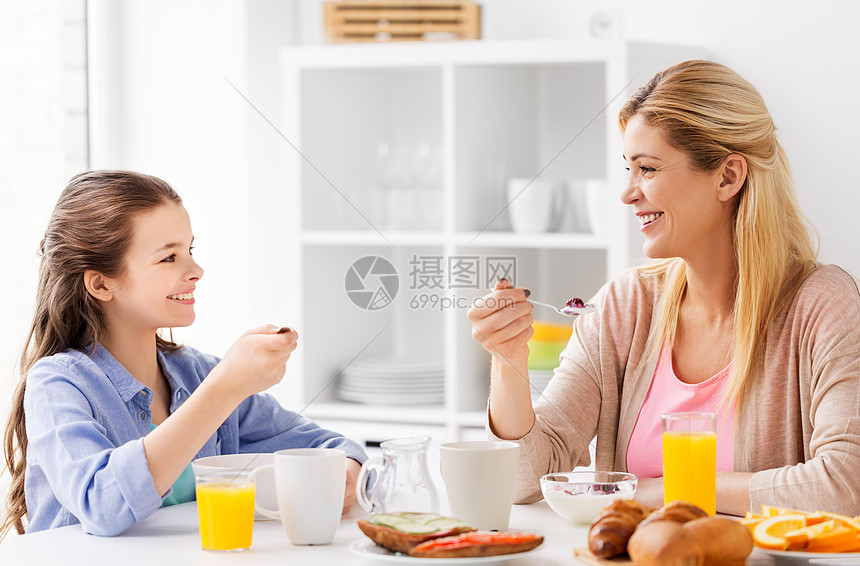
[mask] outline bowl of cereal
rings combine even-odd
[[[574,471],[570,472],[547,474],[540,479],[541,491],[548,505],[560,516],[573,523],[588,524],[592,522],[604,507],[619,499],[631,499],[635,496],[638,480],[634,474],[619,472],[597,471]]]

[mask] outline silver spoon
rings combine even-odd
[[[568,300],[564,306],[560,308],[556,307],[553,305],[530,299],[529,300],[534,304],[549,308],[565,316],[576,316],[596,311],[596,306],[591,303],[587,304],[577,298],[573,298]]]

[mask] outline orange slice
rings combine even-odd
[[[820,516],[821,512],[810,513],[808,512],[787,508],[766,505],[762,505],[762,512],[761,514],[764,518],[782,515],[805,515],[808,519],[812,517],[813,521],[811,524],[825,521],[828,518]]]
[[[788,508],[773,506],[766,505],[762,505],[762,515],[766,517],[770,517],[782,515],[794,515],[798,514],[803,515],[808,514],[802,511]]]
[[[831,531],[814,538],[810,539],[807,545],[807,550],[811,552],[834,553],[847,551],[855,546],[857,542],[857,531],[849,527],[842,526]]]
[[[829,518],[834,519],[841,521],[844,525],[849,527],[860,533],[860,522],[855,518],[835,513],[816,511],[816,514]]]
[[[762,548],[774,550],[784,550],[788,549],[789,544],[785,537],[786,533],[806,527],[806,519],[804,515],[798,514],[788,514],[784,515],[774,515],[756,525],[752,532],[756,545]]]
[[[839,527],[837,520],[830,520],[824,522],[806,526],[806,527],[787,532],[784,536],[788,543],[788,550],[796,550],[805,548],[810,540],[832,531]]]
[[[845,549],[844,552],[856,552],[860,551],[860,535],[858,535],[853,545]]]
[[[761,505],[761,515],[765,517],[771,517],[786,513],[783,512],[783,509],[773,506],[765,505]]]
[[[739,523],[749,529],[752,534],[756,525],[757,525],[766,519],[759,517],[754,517],[752,518],[748,517],[739,520]]]

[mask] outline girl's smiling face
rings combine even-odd
[[[148,332],[167,327],[182,327],[190,325],[195,319],[193,294],[197,283],[204,273],[192,257],[192,234],[189,215],[181,204],[168,203],[135,217],[132,240],[125,257],[126,270],[123,276],[115,285],[116,290],[105,311],[114,327],[140,330]]]
[[[713,241],[731,233],[729,209],[718,195],[722,174],[719,168],[711,173],[697,171],[691,165],[687,155],[670,144],[662,130],[646,124],[640,116],[634,116],[627,124],[624,134],[624,156],[630,172],[628,182],[621,196],[622,202],[633,206],[640,223],[640,231],[645,235],[644,252],[650,258],[682,257],[686,260],[708,254]]]

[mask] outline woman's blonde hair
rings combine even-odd
[[[85,350],[99,342],[103,331],[102,313],[99,303],[87,291],[84,284],[84,271],[93,270],[115,279],[125,273],[125,255],[133,236],[133,221],[138,214],[168,203],[182,203],[179,195],[163,180],[144,174],[126,171],[90,171],[72,178],[58,199],[39,249],[41,257],[35,311],[20,363],[20,379],[13,398],[13,405],[4,436],[5,463],[12,479],[7,501],[7,514],[0,528],[0,541],[13,526],[20,535],[25,531],[23,519],[27,512],[24,485],[27,450],[24,405],[27,373],[35,362],[42,358],[71,349]],[[157,346],[163,350],[174,350],[179,347],[171,341],[156,337]]]
[[[733,225],[733,238],[738,275],[733,309],[735,330],[731,374],[726,399],[742,405],[750,383],[756,376],[756,357],[766,341],[768,328],[776,315],[793,296],[804,280],[816,267],[817,250],[798,204],[787,158],[777,138],[774,124],[762,97],[752,85],[726,66],[709,61],[695,60],[681,63],[657,74],[624,105],[619,114],[619,125],[624,132],[630,119],[638,115],[647,125],[661,129],[669,143],[687,155],[692,167],[703,172],[715,171],[731,153],[741,155],[748,163],[748,175],[736,201]],[[686,263],[679,258],[654,261],[639,268],[640,272],[662,275],[664,290],[663,298],[658,306],[655,327],[650,335],[647,353],[656,356],[665,342],[674,340],[680,304],[686,288]]]

